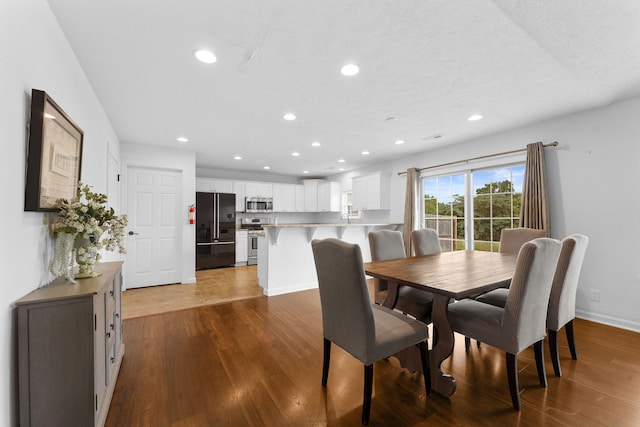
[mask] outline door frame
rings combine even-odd
[[[181,185],[178,191],[177,198],[179,205],[185,205],[184,192],[184,168],[173,165],[166,165],[156,162],[134,161],[124,161],[122,164],[122,184],[125,191],[121,192],[122,212],[128,215],[128,199],[130,190],[128,180],[129,172],[131,168],[146,169],[157,171],[166,171],[179,173],[181,176]],[[184,273],[185,273],[183,253],[185,249],[184,242],[185,231],[184,230],[185,221],[180,217],[180,222],[183,226],[178,228],[178,232],[177,239],[179,248],[178,252],[181,256],[178,265],[179,276],[182,284],[184,282]],[[128,255],[125,255],[125,261],[123,265],[123,278],[122,289],[127,290],[127,279],[128,275],[127,268],[127,264]]]

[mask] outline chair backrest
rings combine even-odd
[[[575,318],[575,304],[577,287],[582,266],[588,243],[588,237],[580,234],[574,234],[564,239],[562,243],[562,248],[554,278],[550,297],[547,315],[547,328],[556,331]]]
[[[360,247],[356,244],[349,243],[333,238],[328,238],[323,240],[313,239],[312,246],[318,280],[321,303],[323,330],[324,337],[342,348],[361,361],[366,359],[367,349],[373,345],[375,335],[373,314],[364,271],[364,266]]]
[[[526,228],[522,227],[520,228],[506,229],[502,229],[500,243],[499,252],[513,254],[517,255],[523,244],[537,238],[546,237],[547,233],[546,230]]]
[[[378,261],[402,258],[406,258],[403,236],[400,231],[386,230],[369,231],[368,237],[372,261]]]
[[[428,255],[441,253],[441,248],[437,230],[426,228],[424,229],[413,230],[411,234],[411,242],[416,256]]]
[[[558,240],[547,238],[538,238],[523,245],[519,252],[515,271],[512,279],[504,309],[503,322],[503,328],[506,337],[513,337],[504,350],[516,354],[536,342],[544,338],[546,334],[546,320],[547,308],[553,279],[562,245]]]

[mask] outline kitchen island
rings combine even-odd
[[[313,223],[311,224],[272,224],[263,226],[265,232],[258,238],[258,281],[265,295],[270,296],[310,289],[317,288],[318,283],[311,245],[312,239],[336,238],[360,245],[364,262],[371,261],[368,237],[370,231],[382,229],[401,230],[403,223]]]

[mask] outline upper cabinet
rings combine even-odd
[[[341,208],[340,203],[340,185],[336,182],[324,182],[318,184],[317,199],[318,211],[323,212],[340,212]]]
[[[259,182],[245,182],[245,197],[273,197],[273,184],[269,183]]]
[[[297,185],[293,184],[273,184],[273,210],[276,212],[296,212],[296,189]]]
[[[353,178],[352,183],[352,200],[353,210],[380,210],[389,209],[389,192],[390,180],[388,176],[384,175],[380,172],[370,174]]]
[[[205,178],[196,178],[196,192],[207,192],[230,193],[234,193],[234,185],[233,181],[229,180],[225,180]]]
[[[245,212],[245,183],[242,181],[233,181],[233,191],[236,195],[236,212]]]

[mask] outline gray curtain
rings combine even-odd
[[[528,144],[527,148],[524,183],[522,197],[522,201],[519,226],[536,229],[544,229],[549,236],[549,211],[547,201],[545,179],[545,170],[544,147],[542,142]]]
[[[407,179],[406,184],[403,233],[404,238],[405,252],[408,257],[412,256],[411,241],[410,237],[413,230],[420,228],[420,215],[421,203],[419,180],[419,172],[417,168],[408,168],[406,175]]]

